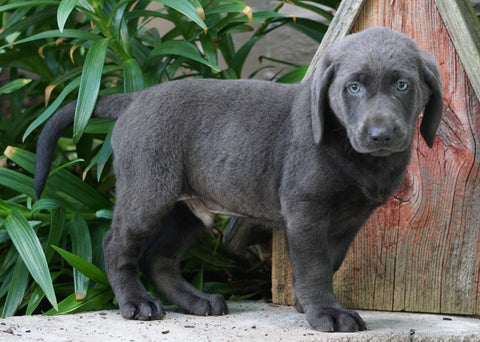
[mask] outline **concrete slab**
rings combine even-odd
[[[6,319],[0,319],[0,341],[53,341],[58,342],[65,341],[97,341],[101,342],[120,341],[172,341],[176,342],[195,341],[306,341],[347,342],[367,341],[371,342],[406,341],[480,341],[480,319],[454,316],[360,311],[361,315],[367,323],[369,331],[357,333],[322,333],[311,330],[303,315],[296,312],[294,308],[272,305],[260,301],[229,302],[230,314],[219,317],[201,317],[181,314],[172,307],[167,307],[167,317],[161,321],[140,322],[124,320],[117,311],[101,311],[70,315],[50,316],[11,317]]]

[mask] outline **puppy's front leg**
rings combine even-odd
[[[287,237],[294,281],[294,289],[298,304],[303,308],[309,323],[315,330],[330,332],[336,331],[347,332],[366,330],[365,323],[355,311],[343,308],[334,295],[332,285],[334,269],[336,261],[332,260],[328,242],[328,232],[331,223],[327,213],[322,213],[317,203],[298,202],[289,205],[286,216],[287,228]]]

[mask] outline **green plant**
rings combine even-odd
[[[90,118],[98,95],[135,91],[165,81],[187,77],[210,78],[239,78],[248,53],[264,36],[281,26],[291,26],[319,42],[327,26],[311,20],[279,14],[283,1],[271,11],[257,11],[238,0],[224,1],[208,0],[120,0],[50,0],[10,1],[0,0],[0,65],[4,75],[8,70],[8,81],[0,89],[1,110],[0,121],[0,149],[6,151],[0,161],[0,206],[0,302],[1,316],[32,312],[62,313],[112,307],[113,295],[103,271],[102,237],[109,226],[114,199],[113,191],[114,177],[111,170],[109,137],[113,126],[112,122]],[[184,275],[201,288],[231,296],[251,296],[265,280],[254,272],[265,265],[260,262],[258,266],[219,243],[226,221],[220,217],[212,237],[207,235],[184,258]],[[36,202],[32,182],[35,138],[41,126],[60,106],[78,99],[74,128],[60,140],[55,156],[55,170],[51,172],[46,189],[41,199]],[[173,27],[163,35],[145,25],[156,19],[168,20]],[[294,4],[310,9],[330,19],[332,14],[302,1],[292,0]],[[235,33],[251,33],[246,43],[237,48],[232,40]],[[306,70],[301,67],[283,76],[283,80],[298,81]],[[247,270],[252,279],[252,287],[235,283]],[[164,6],[156,11],[147,8],[154,1]],[[338,3],[332,0],[313,1],[333,7]]]

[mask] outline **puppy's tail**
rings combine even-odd
[[[72,125],[75,117],[76,101],[70,103],[58,111],[55,115],[50,118],[44,127],[38,139],[36,151],[36,157],[34,179],[34,187],[37,198],[40,198],[45,186],[49,173],[53,159],[55,147],[59,138],[68,127]],[[133,93],[113,95],[99,98],[92,116],[93,117],[115,120],[124,112],[133,99]]]

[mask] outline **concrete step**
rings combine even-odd
[[[117,311],[103,311],[57,316],[25,316],[0,319],[0,341],[71,341],[75,342],[86,341],[90,342],[131,341],[172,341],[176,342],[225,341],[324,341],[328,342],[345,341],[351,342],[364,341],[372,342],[405,341],[471,341],[480,342],[480,319],[446,315],[440,315],[362,311],[358,311],[367,324],[368,331],[356,333],[322,333],[311,330],[303,314],[297,313],[293,307],[278,306],[258,301],[243,301],[241,302],[229,302],[230,314],[219,317],[201,317],[182,314],[173,307],[167,307],[167,316],[161,321],[151,321],[145,322],[124,320]]]

